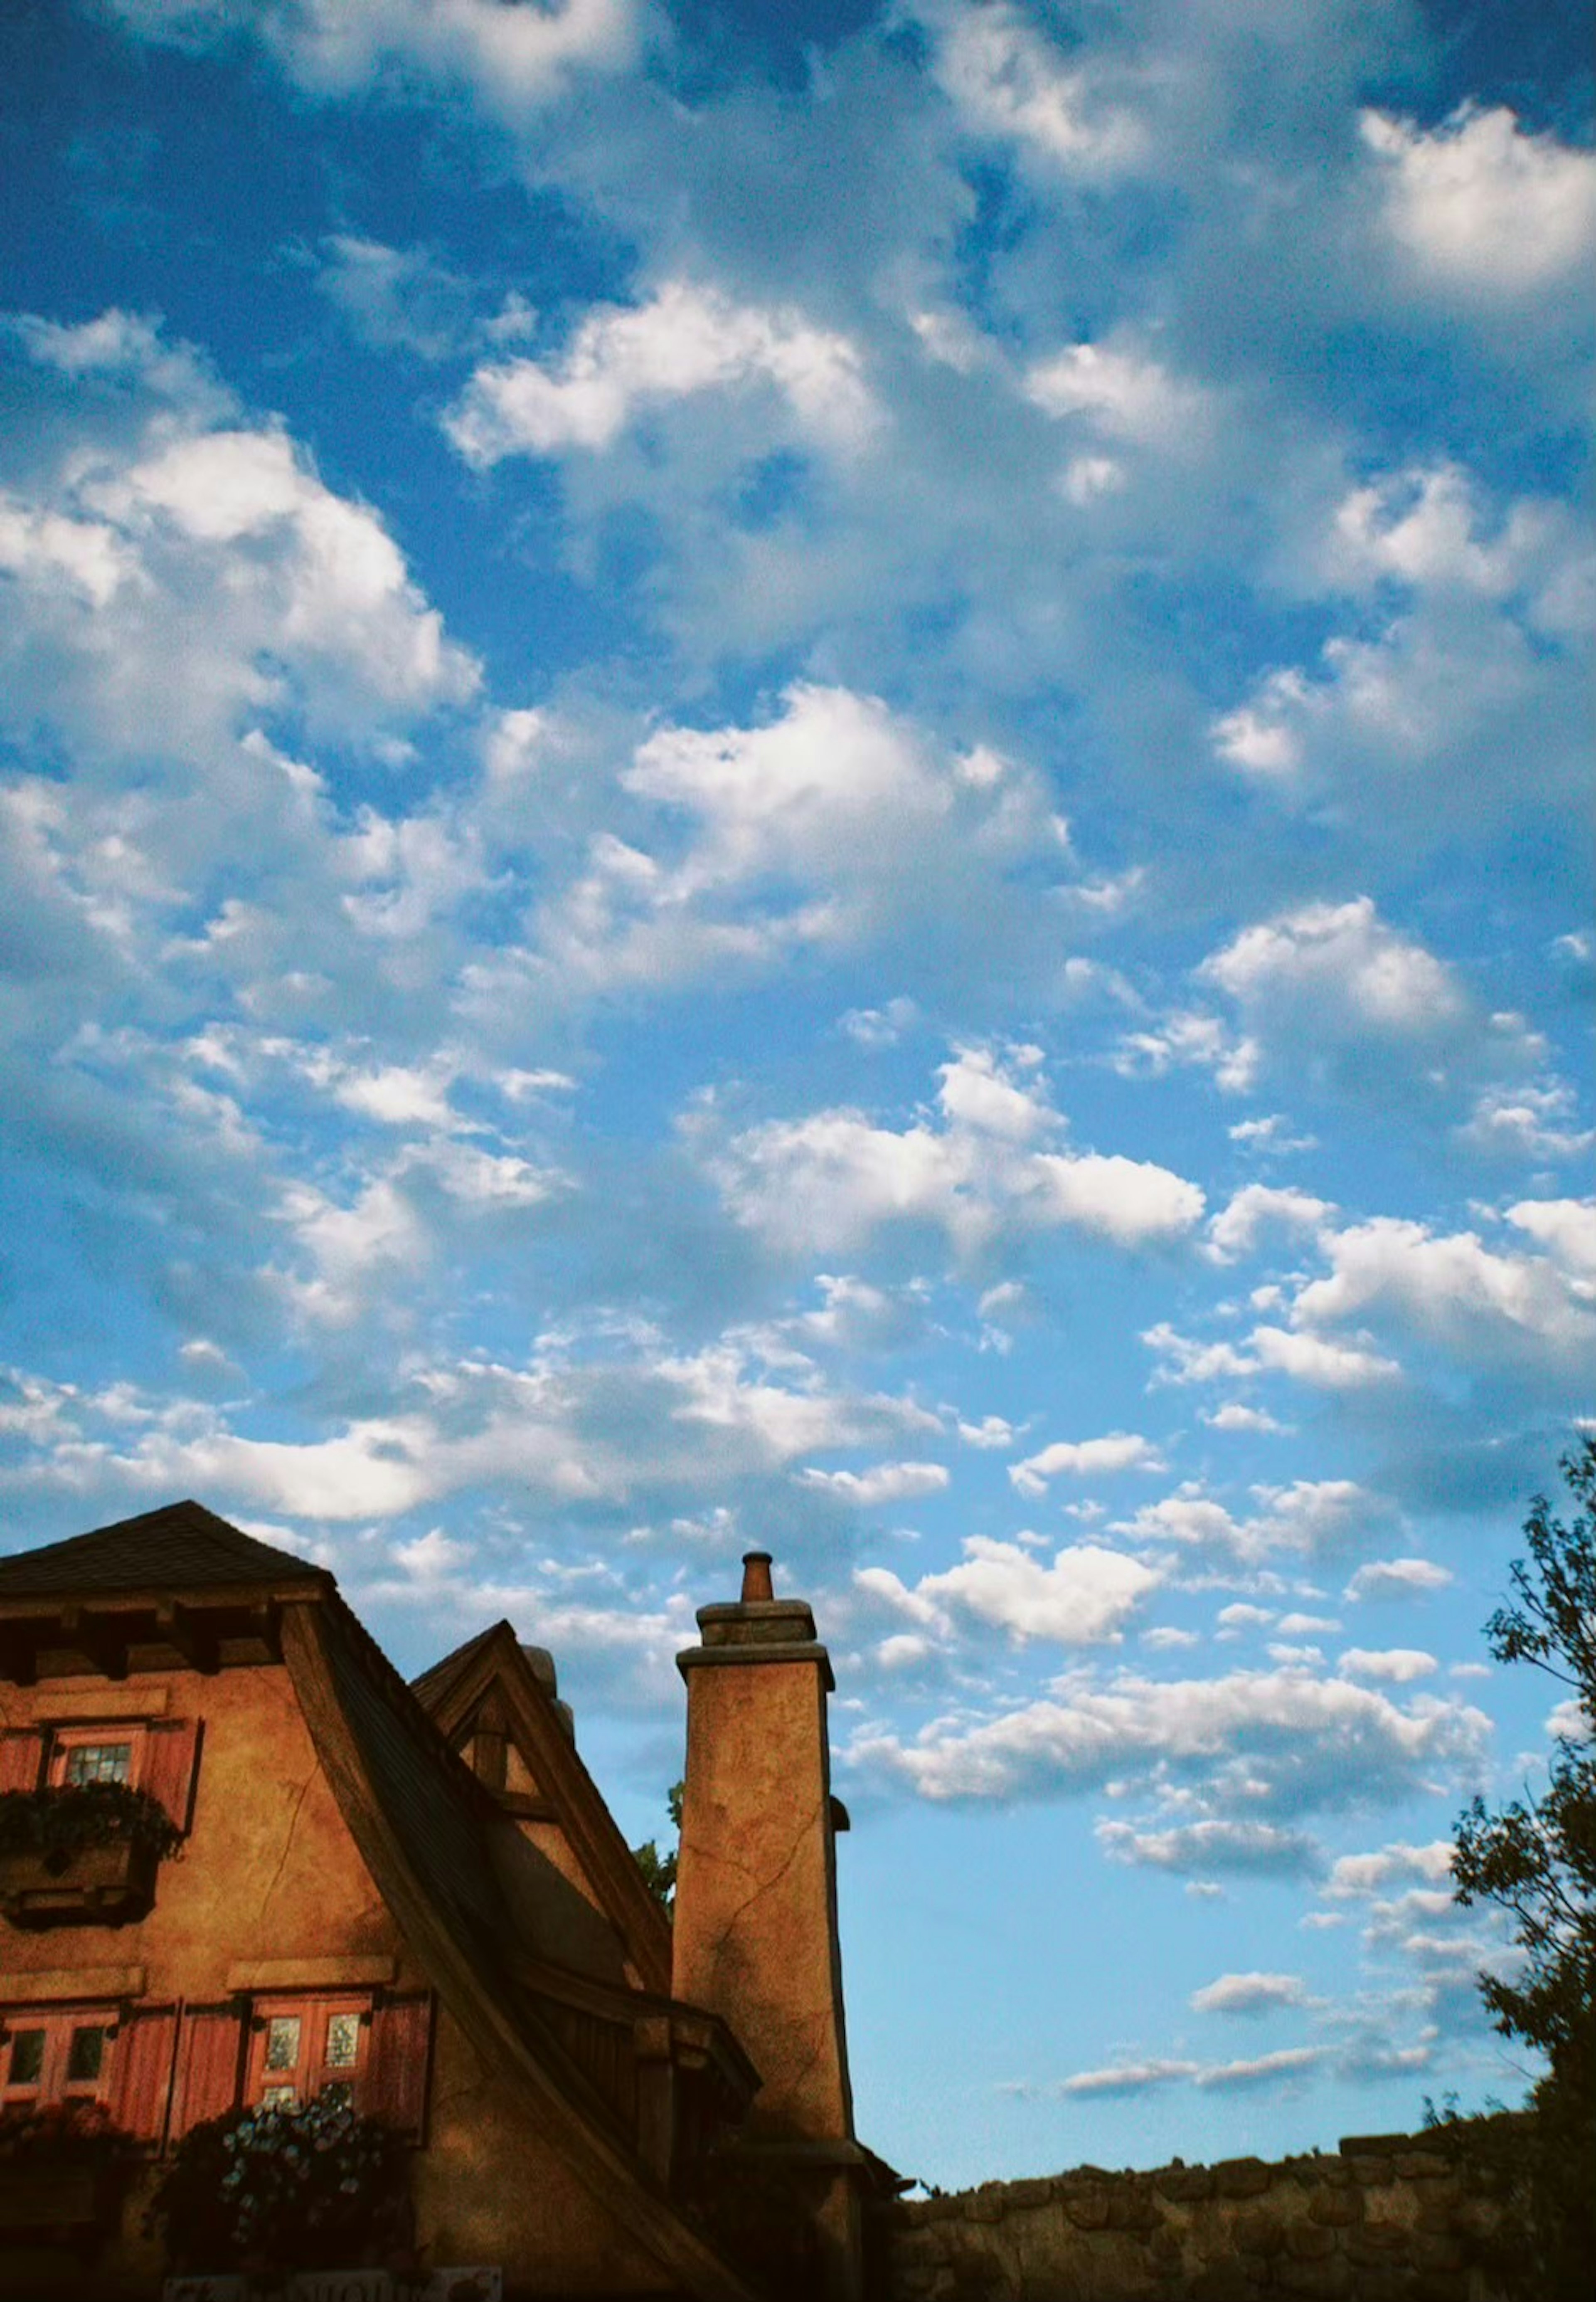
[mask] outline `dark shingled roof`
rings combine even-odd
[[[331,1583],[326,1571],[298,1557],[256,1541],[194,1500],[182,1500],[115,1524],[0,1560],[0,1600],[168,1589],[184,1591]]]

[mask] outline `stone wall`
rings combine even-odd
[[[884,2302],[1263,2302],[1263,2298],[1328,2298],[1330,2302],[1491,2302],[1497,2289],[1482,2265],[1499,2218],[1493,2176],[1478,2163],[1432,2134],[1347,2139],[1338,2152],[1269,2163],[1247,2157],[1202,2168],[1177,2163],[1148,2173],[1112,2172],[1088,2166],[1054,2178],[987,2184],[973,2191],[899,2203],[884,2234]]]

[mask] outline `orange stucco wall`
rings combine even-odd
[[[398,1989],[426,1986],[376,1890],[322,1771],[286,1668],[262,1666],[226,1669],[210,1676],[174,1670],[116,1683],[46,1681],[31,1690],[0,1685],[0,1718],[6,1726],[32,1726],[70,1696],[75,1716],[94,1718],[98,1693],[127,1717],[150,1688],[167,1691],[162,1716],[204,1719],[190,1836],[180,1857],[161,1865],[155,1906],[143,1921],[117,1928],[67,1925],[29,1933],[0,1923],[0,1970],[6,1993],[25,1999],[28,1974],[79,1968],[144,1966],[150,2002],[217,2000],[228,1994],[230,1969],[239,1962],[391,1956]],[[519,2291],[668,2290],[670,2286],[533,2127],[506,2085],[487,2074],[444,2009],[439,2009],[427,2142],[414,2163],[418,2240],[433,2263],[499,2263]],[[142,2209],[158,2173],[152,2168],[129,2196],[121,2243],[90,2269],[68,2257],[0,2247],[0,2295],[144,2298],[159,2291],[159,2253],[139,2231]]]
[[[673,1993],[729,2021],[762,2076],[751,2122],[784,2136],[833,2138],[853,2133],[835,1921],[835,1853],[831,1823],[824,1685],[817,1663],[752,1661],[690,1669],[687,1766],[674,1928]]]

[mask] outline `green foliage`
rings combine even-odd
[[[651,1839],[632,1850],[647,1887],[665,1909],[669,1910],[674,1899],[678,1861],[677,1849],[674,1846],[661,1855],[657,1841]],[[679,1837],[685,1782],[680,1779],[668,1792],[667,1802],[670,1820]]]
[[[1591,2263],[1596,2259],[1596,1438],[1587,1437],[1560,1466],[1579,1510],[1567,1526],[1552,1516],[1547,1499],[1535,1497],[1524,1529],[1531,1557],[1513,1566],[1514,1602],[1494,1613],[1486,1627],[1491,1651],[1501,1662],[1527,1661],[1568,1692],[1546,1790],[1492,1811],[1478,1796],[1459,1819],[1452,1867],[1458,1902],[1492,1901],[1510,1912],[1523,1962],[1510,1979],[1483,1976],[1480,1988],[1499,2031],[1541,2050],[1550,2067],[1533,2089],[1534,2130],[1514,2292],[1547,2298],[1587,2293]]]
[[[326,2096],[298,2108],[258,2108],[205,2122],[183,2136],[151,2205],[146,2227],[164,2226],[167,2253],[177,2269],[276,2271],[406,2264],[409,2258],[410,2221],[405,2142],[391,2130]]]
[[[159,1802],[147,1793],[117,1782],[106,1781],[0,1794],[0,1855],[29,1853],[40,1856],[46,1870],[57,1876],[84,1850],[126,1843],[149,1849],[159,1860],[173,1853],[183,1836]]]

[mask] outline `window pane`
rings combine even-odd
[[[67,2074],[68,2082],[97,2080],[101,2074],[106,2033],[105,2027],[74,2028],[69,2050]]]
[[[300,2018],[296,2015],[271,2017],[268,2021],[265,2067],[269,2072],[296,2070],[298,2062],[301,2025]]]
[[[270,2109],[293,2110],[297,2105],[298,2098],[296,2088],[290,2085],[277,2084],[265,2087],[262,2094],[262,2106]]]
[[[325,2059],[326,2067],[336,2069],[352,2069],[357,2066],[358,2049],[359,2017],[354,2012],[332,2014],[328,2021]]]
[[[67,1751],[65,1781],[70,1785],[105,1782],[127,1783],[130,1777],[132,1749],[130,1742],[75,1744]]]
[[[46,2033],[42,2029],[14,2031],[12,2035],[11,2050],[8,2070],[8,2083],[14,2085],[33,2085],[38,2083],[43,2069]]]

